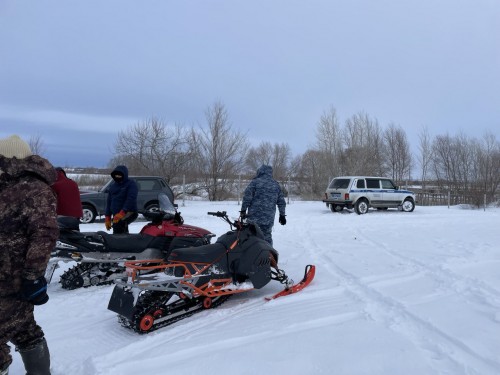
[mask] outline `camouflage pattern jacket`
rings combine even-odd
[[[257,170],[257,175],[249,184],[245,190],[243,195],[241,211],[246,211],[248,208],[247,216],[248,220],[261,225],[273,225],[276,212],[276,206],[278,206],[280,216],[285,214],[286,203],[281,188],[278,183],[272,176],[273,171],[271,166],[263,165]]]
[[[30,156],[23,159],[9,158],[0,155],[0,297],[16,295],[20,289],[22,278],[33,280],[44,275],[47,263],[59,234],[56,211],[56,198],[50,186],[56,179],[56,172],[52,165],[45,159],[36,155]]]

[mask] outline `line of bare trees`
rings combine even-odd
[[[309,186],[304,185],[304,190],[310,189],[311,195],[318,196],[323,193],[326,182],[332,177],[340,175],[379,175],[391,177],[397,184],[419,183],[424,191],[428,188],[441,192],[450,191],[454,194],[460,194],[476,197],[475,201],[478,205],[483,202],[483,197],[486,193],[488,203],[494,200],[500,183],[500,143],[491,132],[486,132],[481,139],[466,136],[462,133],[454,136],[448,134],[432,137],[426,127],[422,128],[419,135],[418,155],[412,155],[406,133],[401,126],[390,124],[383,130],[376,120],[363,113],[356,114],[346,120],[343,126],[338,120],[335,108],[331,108],[321,116],[317,127],[316,146],[303,155],[299,164],[301,178],[309,181]]]
[[[169,125],[160,119],[152,118],[132,126],[118,134],[115,146],[115,156],[109,163],[110,167],[120,163],[126,164],[132,174],[151,174],[163,176],[169,184],[174,185],[186,181],[189,187],[188,194],[199,194],[201,189],[210,200],[223,200],[235,195],[235,182],[242,177],[246,179],[252,177],[259,166],[265,163],[273,166],[276,177],[284,181],[290,176],[291,152],[289,145],[263,142],[257,147],[250,147],[246,134],[233,129],[228,112],[223,103],[217,102],[205,110],[205,123],[195,127],[188,128],[179,124]]]
[[[115,158],[110,161],[110,166],[125,162],[133,174],[157,174],[165,177],[170,184],[180,184],[184,178],[190,187],[188,193],[197,194],[202,189],[210,200],[223,200],[235,195],[235,183],[239,178],[250,179],[261,164],[273,165],[275,179],[279,180],[285,189],[309,199],[320,199],[328,182],[332,177],[343,175],[379,175],[391,177],[397,184],[405,184],[411,181],[420,181],[423,190],[430,187],[441,190],[451,190],[457,193],[474,194],[487,194],[492,201],[500,184],[500,144],[493,134],[487,132],[480,140],[460,134],[455,136],[445,135],[431,136],[427,128],[423,127],[419,135],[418,156],[412,155],[405,130],[400,126],[392,123],[382,129],[377,120],[364,113],[354,114],[343,123],[339,121],[335,108],[331,107],[322,114],[316,126],[316,143],[303,154],[293,157],[288,143],[273,143],[265,141],[255,147],[250,146],[245,133],[233,129],[227,110],[222,102],[216,102],[205,111],[205,123],[189,128],[179,124],[169,125],[160,119],[152,118],[132,126],[118,134],[115,149]]]
[[[224,200],[235,196],[239,180],[245,181],[253,177],[258,167],[264,163],[273,166],[274,176],[282,185],[286,192],[301,196],[305,199],[321,199],[326,186],[332,177],[343,175],[374,175],[391,177],[398,185],[420,184],[422,191],[450,192],[457,194],[476,195],[478,203],[486,193],[489,203],[497,198],[500,181],[500,143],[492,133],[487,132],[479,139],[460,134],[431,136],[429,130],[423,126],[420,132],[417,156],[412,154],[406,132],[401,126],[391,123],[384,128],[380,126],[377,120],[362,112],[353,115],[341,123],[333,106],[322,114],[316,126],[316,143],[299,156],[293,156],[290,147],[286,142],[280,143],[262,142],[256,146],[249,145],[246,134],[234,129],[225,105],[219,101],[208,107],[205,113],[205,122],[193,127],[171,124],[154,117],[138,123],[118,133],[115,145],[115,156],[109,163],[110,168],[122,163],[128,166],[132,174],[149,174],[163,176],[169,184],[189,186],[189,190],[182,193],[199,195],[201,190],[211,201]],[[30,138],[30,144],[35,153],[43,153],[43,143],[39,135]]]

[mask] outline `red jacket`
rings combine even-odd
[[[57,170],[58,177],[55,183],[51,186],[57,197],[57,215],[69,216],[77,218],[81,218],[83,215],[79,189],[76,182],[66,177],[65,173],[61,170]]]

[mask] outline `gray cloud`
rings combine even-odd
[[[248,133],[253,143],[262,140],[289,143],[295,153],[301,153],[314,142],[315,126],[324,110],[334,105],[342,121],[363,110],[383,126],[391,122],[401,125],[415,144],[420,126],[427,126],[434,134],[463,132],[478,136],[488,129],[499,135],[500,109],[498,94],[500,77],[500,3],[490,1],[458,2],[450,0],[405,2],[364,0],[353,2],[317,0],[307,2],[295,0],[255,1],[169,1],[96,0],[78,1],[42,0],[30,4],[7,0],[0,4],[0,132],[9,133],[26,123],[25,132],[40,131],[56,158],[65,158],[67,144],[87,162],[88,152],[81,150],[81,139],[94,138],[93,145],[103,159],[109,157],[110,139],[128,126],[153,116],[190,126],[203,123],[205,108],[219,99],[227,106],[234,127]]]

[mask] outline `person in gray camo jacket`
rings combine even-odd
[[[53,166],[45,159],[37,155],[32,155],[28,144],[17,136],[0,139],[0,375],[6,375],[12,359],[8,342],[12,343],[20,353],[27,375],[50,375],[50,356],[44,333],[34,319],[34,306],[48,302],[47,285],[44,275],[48,260],[57,240],[58,234],[56,207],[56,198],[50,186],[56,179],[56,172]]]
[[[276,212],[276,207],[278,207],[279,213],[279,222],[282,226],[286,224],[286,219],[285,210],[286,204],[283,193],[279,184],[273,177],[273,170],[271,166],[267,165],[263,165],[257,169],[257,175],[252,180],[245,189],[242,201],[241,212],[240,210],[241,217],[246,217],[248,221],[257,224],[264,234],[266,241],[273,246],[272,233]]]

